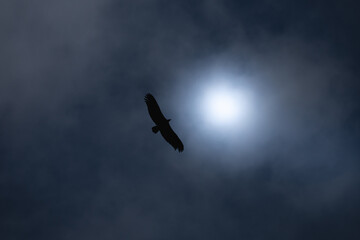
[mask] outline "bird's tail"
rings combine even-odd
[[[157,126],[156,126],[152,127],[153,134],[154,132],[155,134],[159,131],[159,127]]]

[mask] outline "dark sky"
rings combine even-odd
[[[174,239],[245,239],[249,240],[272,239],[314,240],[329,239],[360,239],[360,151],[358,147],[360,139],[359,68],[360,54],[359,7],[356,1],[313,1],[257,0],[250,1],[220,0],[140,0],[126,1],[104,0],[6,0],[0,2],[0,238],[8,240],[123,239]],[[253,115],[245,130],[229,132],[205,126],[197,105],[199,94],[218,73],[232,76],[232,82],[253,92]],[[160,136],[151,132],[152,123],[142,97],[150,91],[157,99],[185,146],[184,153],[175,152]]]

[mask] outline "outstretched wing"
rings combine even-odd
[[[148,94],[146,94],[144,99],[147,105],[149,114],[151,118],[154,122],[157,126],[158,125],[161,123],[166,121],[166,120],[160,109],[160,108],[155,99],[149,92]]]
[[[162,135],[167,142],[174,147],[175,150],[179,149],[177,150],[180,152],[181,152],[185,149],[184,148],[183,144],[179,138],[170,126],[169,123],[167,126],[160,129],[160,131]]]

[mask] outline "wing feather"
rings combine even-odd
[[[161,133],[164,138],[169,144],[173,146],[176,151],[178,149],[179,152],[181,152],[185,149],[184,148],[183,144],[180,139],[170,126],[169,124],[168,126],[164,127],[161,129],[160,130]]]
[[[144,99],[147,105],[149,114],[151,118],[154,122],[157,125],[161,124],[161,123],[166,121],[166,120],[160,109],[160,108],[155,98],[149,93],[147,94],[146,94]]]

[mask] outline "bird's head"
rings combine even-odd
[[[172,121],[170,120],[172,119],[167,119],[168,122]]]

